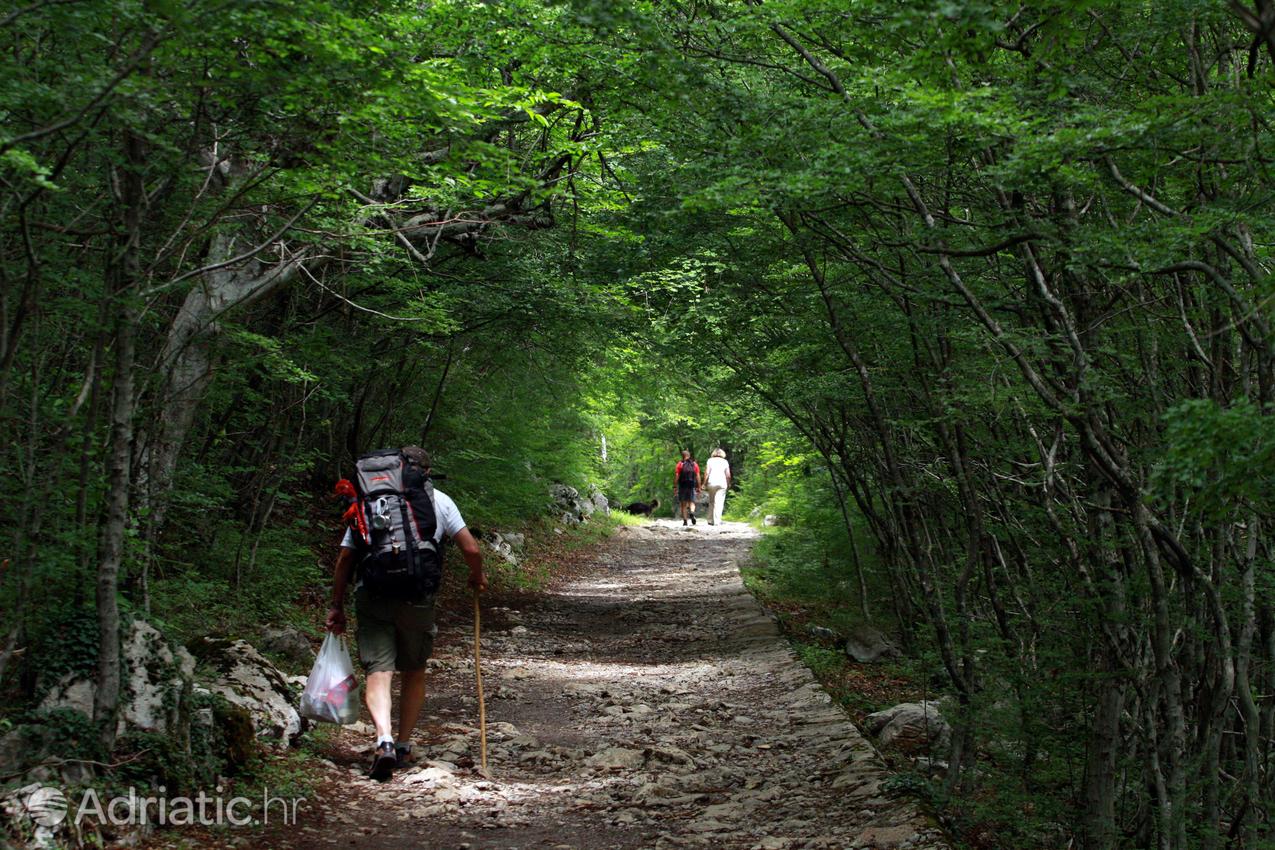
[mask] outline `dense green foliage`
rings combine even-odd
[[[876,545],[866,585],[890,587],[886,599],[910,649],[935,652],[952,692],[958,735],[938,798],[986,809],[1011,846],[1061,844],[1060,829],[1087,846],[1257,846],[1268,834],[1275,618],[1270,608],[1273,354],[1269,329],[1271,49],[1243,13],[1208,4],[855,4],[844,12],[799,2],[733,8],[710,5],[626,23],[677,84],[658,87],[667,107],[643,111],[640,130],[662,146],[625,163],[647,194],[625,215],[663,266],[642,273],[650,291],[691,312],[671,349],[707,341],[730,371],[711,388],[718,396],[762,398],[786,418],[820,459],[848,530],[863,521]]]
[[[925,788],[954,824],[991,823],[1010,847],[1268,847],[1275,785],[1275,582],[1269,526],[1275,513],[1275,337],[1271,330],[1273,4],[1206,2],[807,2],[443,2],[167,3],[37,2],[0,16],[0,450],[14,482],[2,511],[11,535],[1,582],[0,681],[29,701],[45,686],[34,673],[95,669],[102,746],[109,747],[120,611],[151,616],[180,636],[292,617],[320,594],[334,529],[325,491],[358,451],[388,443],[424,442],[473,525],[517,524],[543,509],[547,484],[603,482],[614,499],[669,498],[675,449],[727,447],[739,477],[730,510],[789,516],[787,562],[802,594],[833,576],[838,617],[877,619],[942,680],[957,732],[945,775]],[[57,646],[65,628],[84,652]]]
[[[64,676],[90,676],[98,683],[94,722],[102,740],[64,757],[123,753],[140,777],[154,764],[133,753],[158,750],[132,733],[114,741],[120,621],[141,615],[183,642],[210,633],[257,638],[261,624],[290,622],[314,630],[340,532],[331,487],[357,453],[384,445],[424,443],[474,529],[525,522],[544,511],[551,481],[597,481],[597,433],[581,398],[606,316],[625,316],[576,270],[574,236],[554,228],[558,197],[591,152],[597,121],[571,97],[572,79],[503,13],[459,3],[426,14],[412,4],[319,2],[296,4],[35,3],[0,17],[7,58],[0,68],[2,196],[0,200],[0,430],[13,483],[2,511],[11,535],[0,573],[0,682],[16,723]],[[165,770],[216,770],[232,756],[194,751],[162,761]]]

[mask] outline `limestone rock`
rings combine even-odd
[[[596,485],[591,485],[589,495],[583,496],[575,488],[559,483],[554,483],[549,490],[551,512],[559,515],[561,522],[568,525],[578,524],[585,521],[596,511],[609,512],[609,500],[597,489]]]
[[[459,780],[451,771],[438,767],[428,767],[402,776],[402,782],[411,785],[419,785],[429,788],[440,788],[445,787],[454,788],[460,785]]]
[[[821,640],[835,642],[839,640],[840,636],[833,630],[825,627],[812,624],[807,624],[806,631],[811,637]]]
[[[190,721],[192,677],[195,661],[185,649],[171,647],[156,628],[141,620],[132,620],[121,637],[122,686],[120,695],[117,731],[120,735],[129,729],[184,735]],[[39,710],[72,709],[92,718],[95,684],[92,679],[66,676],[42,700]]]
[[[580,501],[580,494],[575,488],[555,482],[549,489],[552,509],[556,512],[562,514],[564,519],[573,515],[578,521],[580,514],[577,506]]]
[[[247,711],[258,738],[289,743],[302,731],[302,722],[297,709],[299,694],[280,671],[244,640],[230,642],[206,637],[197,647],[201,661],[215,676],[208,686],[210,691]]]
[[[616,747],[612,747],[600,751],[586,760],[586,764],[590,766],[605,769],[623,769],[636,768],[642,766],[645,760],[644,754],[638,750]]]
[[[846,655],[856,661],[863,663],[873,663],[888,658],[899,658],[901,653],[883,632],[870,625],[860,624],[855,627],[847,638],[845,644]]]
[[[589,488],[589,498],[595,510],[605,515],[610,513],[610,502],[607,496],[595,485],[591,484]]]
[[[882,749],[894,749],[908,755],[919,755],[929,752],[943,753],[950,743],[951,727],[940,713],[938,704],[930,700],[916,703],[903,703],[886,710],[868,715],[864,722],[867,730],[878,737]]]
[[[262,637],[258,642],[258,647],[262,650],[280,656],[300,668],[308,669],[314,662],[316,654],[310,643],[310,639],[298,630],[290,627],[268,627],[262,632]]]
[[[508,535],[494,532],[483,532],[480,539],[491,551],[503,560],[513,566],[518,566],[521,561],[508,539]],[[517,535],[520,539],[522,535]]]

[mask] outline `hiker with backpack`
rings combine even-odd
[[[695,517],[695,500],[698,492],[702,487],[703,481],[698,463],[692,460],[690,450],[682,450],[682,460],[675,467],[675,480],[680,511],[683,521],[683,526],[696,524]]]
[[[455,543],[469,568],[468,586],[476,593],[486,589],[481,551],[452,498],[432,487],[429,453],[415,446],[366,454],[358,459],[353,501],[345,516],[351,521],[345,532],[335,570],[332,606],[327,617],[327,629],[340,636],[346,630],[345,594],[352,577],[358,626],[356,637],[358,655],[367,675],[365,701],[376,730],[375,753],[369,776],[381,782],[390,779],[395,768],[411,760],[411,737],[424,702],[426,663],[431,654],[436,633],[434,603],[442,578],[444,546],[448,538]],[[396,670],[402,675],[396,738],[391,732],[392,678]],[[350,493],[351,483],[339,482],[338,493]]]

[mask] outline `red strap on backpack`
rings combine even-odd
[[[348,479],[340,479],[334,487],[335,494],[351,501],[342,518],[344,522],[349,523],[353,521],[363,541],[369,541],[369,537],[366,519],[362,510],[361,500],[359,500],[353,484]]]

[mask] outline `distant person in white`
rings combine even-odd
[[[711,454],[705,468],[706,490],[709,496],[710,508],[709,525],[721,525],[726,493],[732,478],[729,463],[726,459],[724,449],[716,448]]]

